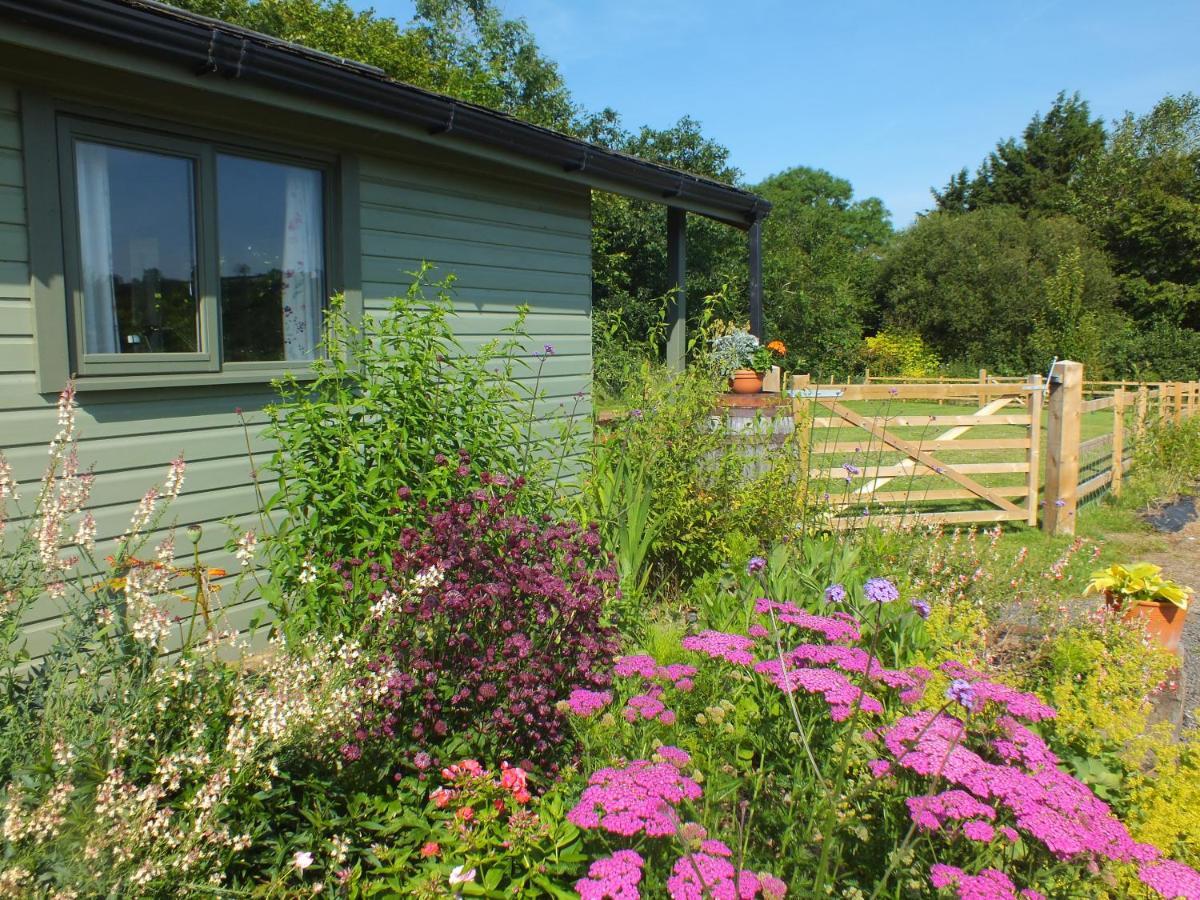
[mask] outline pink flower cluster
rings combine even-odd
[[[754,655],[750,652],[755,643],[751,638],[741,635],[708,630],[696,635],[692,635],[682,638],[682,648],[705,654],[712,658],[719,658],[736,665],[750,665],[754,663]]]
[[[667,709],[660,698],[664,690],[660,685],[654,684],[649,687],[645,693],[633,696],[628,700],[623,714],[627,721],[634,722],[640,719],[656,719],[664,725],[673,725],[676,720],[676,715],[673,710]]]
[[[1146,864],[1139,867],[1138,874],[1142,882],[1172,900],[1200,900],[1200,873],[1185,865],[1169,860],[1162,860]]]
[[[982,818],[994,821],[996,814],[994,809],[963,790],[956,789],[941,793],[908,798],[906,802],[913,820],[919,828],[928,831],[936,831],[948,822]]]
[[[936,864],[931,867],[931,882],[935,888],[942,889],[953,887],[957,888],[960,900],[1047,900],[1042,894],[1030,889],[1023,889],[1018,893],[1015,885],[1007,875],[995,869],[983,869],[978,875],[970,875],[957,867],[941,864]]]
[[[1044,703],[1035,695],[1018,691],[1004,684],[987,680],[982,674],[967,667],[957,661],[948,661],[940,666],[941,671],[955,679],[960,679],[970,682],[977,709],[984,703],[991,702],[1004,709],[1011,715],[1033,722],[1054,718],[1057,714],[1053,708]]]
[[[567,819],[578,827],[586,829],[598,828],[627,837],[642,833],[653,838],[675,834],[678,817],[674,809],[683,802],[699,799],[702,793],[698,783],[683,775],[671,762],[657,763],[646,760],[635,760],[620,768],[605,768],[593,773],[578,803],[567,815]]]
[[[869,656],[862,648],[833,645],[803,644],[783,654],[790,668],[812,665],[831,666],[849,673],[862,674],[867,672]],[[870,679],[900,691],[899,698],[905,704],[914,703],[923,696],[926,684],[933,674],[919,665],[903,670],[888,669],[879,664],[877,660],[870,660]]]
[[[883,739],[898,764],[917,773],[943,779],[1013,817],[1017,830],[1039,841],[1059,860],[1113,859],[1147,863],[1160,856],[1155,847],[1137,843],[1104,802],[1083,784],[1056,766],[1056,759],[1039,736],[1009,716],[1002,716],[1000,744],[1015,761],[1005,765],[987,761],[968,745],[968,734],[962,721],[945,714],[921,713],[900,718]],[[912,816],[920,823],[929,824],[923,800],[918,800]],[[985,739],[985,751],[996,751],[995,743]],[[974,839],[983,839],[983,829],[974,829]],[[964,799],[956,809],[966,809]]]
[[[760,598],[755,601],[754,611],[761,615],[769,615],[772,611],[779,622],[795,626],[822,635],[829,641],[841,643],[852,643],[861,639],[861,632],[857,621],[849,613],[837,612],[827,616],[820,616],[809,613],[790,603],[773,601],[766,598]]]
[[[821,695],[829,706],[831,718],[836,721],[843,721],[851,716],[856,701],[864,712],[880,714],[884,708],[876,698],[864,693],[861,689],[851,683],[845,675],[831,668],[786,668],[777,660],[769,660],[755,665],[755,671],[764,675],[784,693],[793,693],[798,690]]]
[[[639,900],[640,895],[637,886],[641,880],[644,861],[640,855],[633,850],[623,849],[615,852],[609,857],[605,857],[595,860],[589,867],[588,876],[576,882],[575,887],[582,900]]]
[[[747,870],[737,871],[730,861],[731,851],[723,842],[715,840],[703,840],[699,851],[686,854],[677,860],[667,884],[668,893],[672,900],[752,900],[759,895],[761,886],[758,876]]]
[[[567,701],[570,710],[574,715],[585,717],[593,715],[612,701],[612,693],[608,691],[596,691],[580,688],[571,691]]]

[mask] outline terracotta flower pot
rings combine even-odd
[[[1168,652],[1178,655],[1181,637],[1186,619],[1187,611],[1170,602],[1144,601],[1130,605],[1121,611],[1121,604],[1106,592],[1106,603],[1110,609],[1121,612],[1122,620],[1128,622],[1139,620],[1143,623],[1152,640]]]
[[[763,374],[747,369],[737,369],[730,378],[730,388],[733,393],[740,394],[750,394],[761,393],[763,386]]]

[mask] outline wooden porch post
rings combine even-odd
[[[763,335],[763,311],[761,234],[762,220],[756,217],[748,230],[749,280],[749,324],[750,332],[761,339]]]
[[[684,370],[687,348],[686,323],[687,319],[686,284],[686,214],[684,210],[673,207],[667,207],[667,253],[668,277],[673,295],[669,311],[666,359],[669,366],[680,371]]]
[[[1052,371],[1049,389],[1046,472],[1044,496],[1045,512],[1043,519],[1043,530],[1050,534],[1074,534],[1076,517],[1082,401],[1083,364],[1071,361],[1057,362]]]

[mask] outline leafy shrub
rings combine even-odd
[[[578,829],[566,821],[561,785],[542,786],[548,789],[532,794],[532,778],[520,768],[501,763],[498,771],[489,771],[472,759],[464,759],[445,767],[402,778],[393,790],[355,796],[348,810],[350,822],[375,845],[369,853],[357,854],[361,859],[332,873],[345,888],[362,896],[445,897],[449,890],[486,891],[493,896],[524,896],[558,892],[576,876],[584,861]],[[317,881],[325,874],[314,870],[308,881]]]
[[[1186,489],[1200,474],[1200,416],[1193,415],[1177,424],[1170,422],[1156,422],[1149,425],[1145,435],[1135,445],[1135,463],[1139,470],[1146,473],[1153,483],[1157,497],[1170,497]]]
[[[364,637],[364,703],[355,737],[342,749],[348,760],[361,755],[363,741],[390,746],[392,755],[409,757],[457,738],[485,758],[530,760],[553,769],[571,750],[570,732],[555,705],[577,686],[604,687],[618,640],[605,618],[605,602],[616,574],[608,566],[595,530],[514,513],[525,485],[485,473],[483,486],[438,508],[405,494],[399,501],[426,518],[422,527],[406,527],[389,559],[347,560],[335,564],[347,596],[365,589],[373,608]]]
[[[864,339],[861,355],[864,364],[876,374],[884,376],[923,377],[936,375],[940,365],[938,355],[925,344],[917,332],[886,330]]]
[[[146,492],[105,561],[98,559],[94,517],[84,508],[94,478],[79,466],[73,389],[68,388],[59,400],[59,431],[50,444],[50,461],[33,504],[24,517],[13,516],[16,527],[0,558],[4,605],[0,610],[0,672],[4,703],[0,719],[0,801],[4,843],[0,869],[0,896],[164,896],[179,892],[182,884],[214,891],[246,862],[249,849],[278,824],[270,809],[259,819],[271,781],[316,768],[328,784],[337,755],[332,733],[345,730],[347,671],[338,648],[315,641],[292,648],[274,647],[249,670],[229,662],[246,649],[235,633],[220,631],[223,618],[211,580],[225,573],[205,567],[194,552],[192,565],[176,562],[172,529],[154,546],[150,539],[183,487],[186,469],[181,457],[171,464],[163,481]],[[45,656],[30,660],[18,627],[28,605],[46,594],[61,601],[64,617]],[[18,499],[9,468],[0,457],[0,496],[11,503]],[[183,599],[192,605],[186,616],[173,615],[169,605]]]
[[[552,346],[526,351],[522,312],[503,336],[468,355],[452,334],[451,280],[428,284],[422,269],[406,296],[394,298],[385,313],[364,317],[361,328],[337,310],[330,317],[324,357],[315,361],[313,381],[284,380],[279,403],[271,407],[269,435],[279,443],[272,464],[280,486],[268,508],[283,515],[278,533],[269,545],[273,594],[298,595],[303,601],[291,608],[276,597],[276,612],[293,634],[317,626],[330,633],[351,632],[365,610],[326,590],[331,581],[324,559],[347,559],[392,546],[403,528],[417,521],[416,507],[395,502],[402,488],[435,505],[449,499],[458,484],[456,470],[549,476],[547,454],[532,452],[534,410],[540,389],[519,384],[520,375],[538,376]],[[527,499],[546,501],[534,478]],[[549,456],[569,454],[569,442],[551,447]],[[457,468],[440,462],[461,452]]]
[[[801,430],[776,444],[766,432],[771,420],[760,420],[736,434],[714,417],[720,385],[703,360],[681,373],[662,367],[646,368],[626,399],[632,407],[598,437],[593,453],[591,475],[584,485],[585,516],[598,522],[608,548],[639,547],[649,534],[648,546],[639,551],[637,571],[621,571],[623,587],[635,587],[653,580],[665,594],[677,591],[701,575],[719,568],[733,546],[758,545],[799,523],[804,515],[806,475]],[[644,506],[648,513],[636,524],[637,534],[621,534],[630,527],[630,511]]]

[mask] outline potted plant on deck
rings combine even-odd
[[[1130,566],[1116,565],[1093,573],[1086,592],[1102,594],[1109,608],[1121,614],[1124,621],[1140,619],[1155,642],[1170,652],[1177,654],[1189,604],[1194,592],[1192,588],[1180,585],[1161,576],[1161,567],[1148,563],[1138,563]]]
[[[731,330],[712,339],[711,343],[713,360],[719,375],[728,378],[731,392],[741,394],[754,394],[762,391],[764,375],[773,365],[772,351],[763,346],[756,336],[744,330]]]

